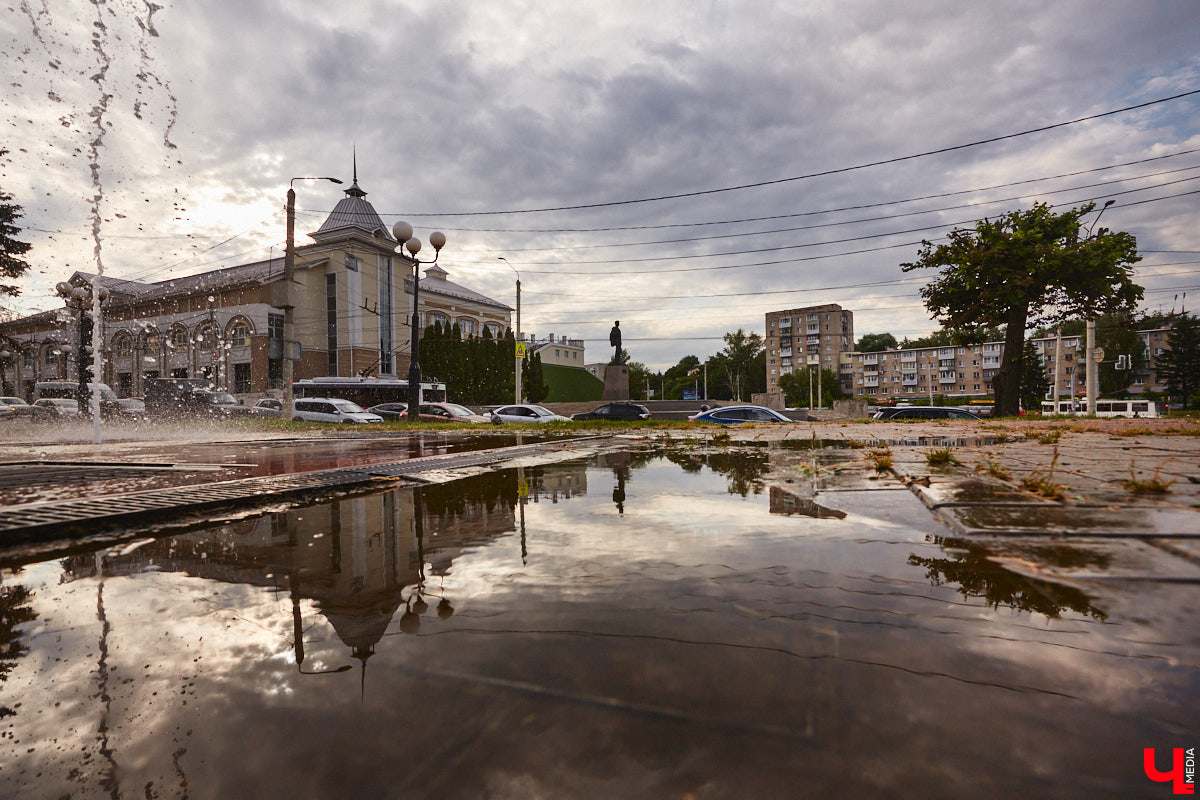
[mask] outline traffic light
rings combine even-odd
[[[1129,369],[1129,356],[1125,354],[1120,354],[1117,358],[1115,369],[1120,370],[1124,370]]]

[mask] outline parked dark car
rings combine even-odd
[[[119,417],[127,421],[142,421],[147,419],[146,408],[145,402],[139,398],[123,398],[118,400],[119,412]]]
[[[963,420],[980,420],[980,417],[970,412],[951,407],[925,406],[901,406],[899,407],[881,409],[875,413],[874,419],[885,420],[915,420],[938,419]]]
[[[31,405],[22,398],[9,396],[0,397],[0,405],[4,406],[13,413],[6,415],[13,419],[22,419],[36,421],[43,421],[56,418],[60,415],[53,409],[38,405]]]
[[[404,419],[407,408],[407,404],[402,402],[387,402],[370,407],[365,410],[378,415],[386,421]]]
[[[646,406],[628,401],[618,401],[604,404],[591,411],[572,415],[571,419],[579,421],[584,420],[600,420],[633,421],[649,419],[652,415]]]
[[[790,423],[794,421],[774,410],[765,407],[752,405],[738,405],[713,409],[690,416],[688,420],[703,422],[711,422],[725,424],[733,424],[757,422],[777,422]]]

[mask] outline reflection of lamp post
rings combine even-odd
[[[294,638],[294,652],[299,673],[306,675],[338,673],[348,671],[352,666],[348,664],[332,669],[304,671],[302,667],[305,656],[303,642],[303,629],[299,598],[299,583],[294,574],[291,578],[291,592]]]
[[[393,225],[393,235],[400,244],[395,248],[395,252],[403,257],[405,249],[409,253],[408,257],[413,263],[413,305],[411,325],[410,365],[408,375],[408,406],[406,418],[409,422],[415,423],[419,422],[421,369],[419,363],[419,297],[420,265],[435,265],[446,242],[446,237],[441,231],[430,233],[429,240],[435,251],[435,259],[423,262],[416,258],[422,247],[422,241],[414,235],[413,227],[408,222],[398,221]]]
[[[516,273],[516,341],[521,342],[521,284],[519,272],[505,257],[497,257]],[[520,405],[522,398],[522,365],[523,359],[515,356],[515,403]]]
[[[328,177],[295,177],[290,180],[286,204],[286,236],[283,281],[283,290],[282,305],[284,310],[283,331],[283,349],[282,358],[284,390],[283,409],[280,416],[289,421],[292,415],[294,366],[288,347],[294,335],[294,310],[292,298],[292,288],[295,254],[294,238],[295,218],[295,192],[293,187],[295,180],[323,180],[338,184],[344,183],[339,179]]]

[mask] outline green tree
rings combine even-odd
[[[682,399],[684,390],[691,389],[698,389],[700,381],[698,375],[691,375],[692,371],[700,368],[700,359],[694,355],[689,355],[684,357],[675,365],[667,369],[662,376],[665,384],[665,390],[664,399]]]
[[[743,391],[748,388],[750,381],[749,376],[755,359],[763,350],[763,339],[758,333],[746,334],[744,330],[739,328],[736,332],[729,332],[723,335],[726,346],[717,356],[721,370],[729,387],[733,397],[739,400],[743,399]]]
[[[1003,358],[993,382],[996,414],[1010,416],[1018,413],[1026,326],[1056,323],[1072,317],[1092,317],[1121,310],[1133,311],[1144,290],[1132,280],[1133,267],[1139,260],[1134,236],[1101,228],[1097,235],[1079,238],[1080,218],[1094,209],[1093,202],[1057,215],[1040,202],[1029,210],[1011,212],[996,220],[980,220],[973,230],[955,229],[949,235],[949,243],[935,246],[925,240],[915,262],[902,264],[902,270],[937,269],[941,273],[920,290],[926,306],[944,327],[961,328],[1004,325],[1006,333]]]
[[[1032,340],[1027,340],[1024,345],[1024,357],[1022,361],[1023,372],[1021,378],[1020,401],[1023,408],[1036,411],[1040,410],[1042,402],[1050,388],[1050,381],[1046,376],[1042,357],[1035,346]],[[992,416],[999,416],[994,411]]]
[[[815,405],[818,398],[817,388],[820,387],[820,401],[824,403],[843,398],[840,379],[837,373],[832,370],[821,368],[819,382],[812,380],[813,371],[802,367],[779,377],[778,385],[784,393],[786,405],[793,407],[801,406],[806,407],[810,406],[810,383],[811,385],[811,403]]]
[[[1194,404],[1200,385],[1200,326],[1195,316],[1184,313],[1175,318],[1173,328],[1167,339],[1168,349],[1157,357],[1155,367],[1157,375],[1167,388],[1169,396],[1180,399],[1185,410]]]
[[[897,345],[897,341],[891,333],[884,333],[872,333],[866,334],[859,339],[855,346],[855,351],[860,352],[880,352],[885,350],[890,347],[894,349]]]
[[[644,363],[625,360],[624,364],[628,370],[630,399],[643,400],[647,398],[647,390],[652,386],[657,388],[659,384],[657,376],[648,369]]]
[[[523,388],[523,396],[526,401],[534,404],[542,402],[549,393],[549,387],[546,383],[544,378],[540,353],[534,353],[527,361],[524,367],[522,378]]]
[[[21,229],[14,223],[22,216],[22,206],[13,203],[14,196],[0,190],[0,278],[15,280],[24,275],[31,266],[21,257],[31,249],[31,245],[16,238]],[[17,284],[0,283],[0,295],[15,296],[21,292]],[[0,148],[0,158],[9,152]]]
[[[928,336],[910,340],[906,337],[900,345],[901,349],[913,349],[931,347],[958,346],[969,346],[989,342],[1003,341],[1006,333],[1000,328],[992,326],[974,326],[963,328],[945,328],[935,331]]]

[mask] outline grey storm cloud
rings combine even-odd
[[[955,3],[512,2],[164,2],[147,33],[147,4],[131,1],[29,3],[4,20],[9,85],[2,185],[21,201],[38,271],[26,283],[25,307],[48,307],[52,283],[91,265],[89,144],[101,95],[111,94],[99,164],[104,261],[109,274],[152,280],[266,257],[281,246],[283,193],[298,174],[350,177],[352,147],[357,153],[359,182],[388,223],[404,214],[422,231],[443,228],[451,239],[443,258],[454,279],[511,303],[513,274],[496,259],[503,255],[522,270],[525,330],[584,337],[602,351],[610,321],[620,316],[633,357],[656,367],[719,350],[726,330],[761,330],[765,310],[835,301],[855,310],[857,330],[920,336],[936,326],[920,305],[915,280],[894,283],[919,240],[943,235],[947,226],[1044,200],[1061,203],[1188,178],[1193,173],[1134,179],[1155,171],[1200,166],[1197,154],[986,192],[984,187],[1200,149],[1200,102],[1191,98],[1031,136],[899,163],[751,189],[571,211],[461,216],[465,213],[610,203],[769,181],[928,151],[1068,120],[1200,88],[1200,17],[1188,3]],[[1200,250],[1197,194],[1134,206],[1135,201],[1189,191],[1184,183],[1120,196],[1104,222],[1134,232],[1145,250]],[[1151,307],[1169,290],[1195,281],[1194,266],[1156,267],[1188,257],[1147,254],[1143,278]],[[313,230],[341,195],[329,184],[300,185],[300,230]],[[1053,190],[1118,178],[1112,186],[1051,194]],[[979,191],[918,202],[877,204],[971,189]],[[101,81],[97,42],[113,62]]]

